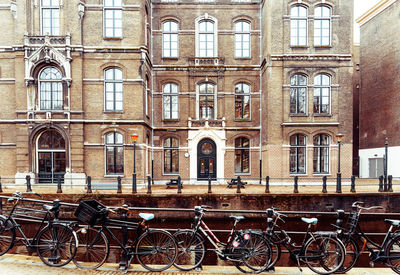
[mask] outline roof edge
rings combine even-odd
[[[360,26],[361,26],[366,23],[370,20],[372,19],[383,11],[388,7],[397,1],[398,0],[382,0],[379,2],[362,15],[356,19],[356,23],[360,24]]]

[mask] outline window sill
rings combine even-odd
[[[162,57],[163,60],[177,60],[180,58],[178,57]]]
[[[163,171],[163,176],[178,176],[181,174],[177,173],[164,173]]]
[[[332,114],[315,114],[314,112],[313,116],[316,117],[332,117]]]
[[[290,117],[308,117],[308,115],[306,114],[290,114]]]
[[[300,173],[302,174],[298,173],[300,174],[292,173],[289,175],[292,177],[299,176],[304,177],[309,175],[307,174]]]
[[[124,38],[122,37],[103,37],[103,40],[112,40],[110,41],[115,40],[121,40]]]
[[[164,119],[161,121],[166,122],[178,122],[181,120],[177,119]]]
[[[125,112],[123,110],[119,111],[115,110],[116,111],[110,110],[104,110],[103,113],[106,114],[113,114],[113,113],[118,114],[122,114]]]
[[[313,176],[331,176],[331,174],[329,173],[313,173]]]
[[[314,48],[324,49],[328,49],[332,48],[332,45],[314,45]]]
[[[246,176],[248,176],[252,174],[250,172],[246,173],[236,173],[235,171],[234,175],[237,176],[243,176],[241,175]]]
[[[310,47],[307,45],[302,46],[298,45],[290,45],[291,48],[293,48],[306,49]]]
[[[234,57],[235,60],[250,60],[253,58],[249,57]]]
[[[235,118],[234,121],[237,122],[251,122],[251,119],[241,119]]]
[[[119,177],[124,178],[124,174],[108,174],[107,176],[107,174],[103,176],[106,178],[118,178]]]

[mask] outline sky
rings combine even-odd
[[[354,0],[354,20],[355,20],[365,13],[368,10],[381,0]],[[354,23],[354,43],[359,43],[360,41],[360,36],[359,27],[357,23],[355,21]]]

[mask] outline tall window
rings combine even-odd
[[[306,138],[304,135],[300,134],[295,134],[290,137],[290,173],[297,174],[305,174],[306,168]]]
[[[235,23],[235,57],[238,58],[243,58],[250,57],[250,23],[246,21],[239,21]]]
[[[215,25],[213,21],[208,20],[204,20],[199,22],[199,41],[198,39],[199,47],[199,57],[214,57],[214,34],[215,28],[214,30]]]
[[[179,143],[178,139],[174,138],[168,138],[164,140],[164,173],[168,174],[171,173],[178,173],[179,171]]]
[[[41,27],[42,35],[59,35],[60,31],[60,24],[59,20],[60,20],[59,4],[59,0],[41,0]]]
[[[124,160],[123,137],[121,133],[115,132],[111,132],[106,135],[106,175],[113,174],[124,174],[124,163],[123,165]]]
[[[244,137],[240,137],[236,139],[235,140],[235,173],[249,173],[250,171],[250,148],[249,139],[248,139]]]
[[[199,86],[199,118],[202,119],[215,119],[215,97],[214,90],[215,88],[213,84],[209,83],[204,83],[200,85]]]
[[[330,78],[328,75],[320,74],[314,77],[314,96],[313,103],[314,101],[314,106],[313,110],[315,114],[329,114],[330,112]]]
[[[174,21],[165,21],[167,22],[163,22],[162,26],[163,42],[163,57],[178,57],[178,23]]]
[[[314,136],[313,141],[314,148],[313,153],[313,169],[314,173],[329,173],[329,136],[324,134],[321,134]]]
[[[250,86],[244,83],[240,83],[235,86],[235,119],[249,119],[250,117]]]
[[[307,79],[304,75],[298,74],[291,76],[290,83],[290,113],[293,114],[305,114],[306,112],[307,90]]]
[[[104,37],[116,37],[118,38],[122,37],[122,0],[104,0]]]
[[[116,68],[112,68],[105,71],[105,111],[123,111],[123,85],[122,70]]]
[[[39,75],[40,105],[40,110],[61,110],[63,107],[63,102],[62,77],[61,72],[57,68],[53,67],[47,67],[43,69]]]
[[[329,7],[325,6],[318,6],[315,8],[314,21],[314,45],[319,46],[329,46],[330,44],[330,40],[331,30],[330,32],[331,24],[331,10]]]
[[[172,83],[168,83],[163,86],[163,118],[166,119],[178,119],[178,87],[176,84]]]
[[[303,6],[297,5],[292,7],[291,6],[290,23],[291,46],[306,46],[307,44],[307,8]]]

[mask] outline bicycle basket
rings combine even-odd
[[[79,220],[92,226],[96,224],[102,223],[105,219],[107,217],[108,213],[106,206],[95,200],[88,200],[86,201],[81,201],[74,214],[77,218]]]
[[[350,232],[348,233],[353,233],[356,229],[358,223],[359,217],[359,213],[357,212],[351,212],[347,220],[346,227],[346,229]]]

